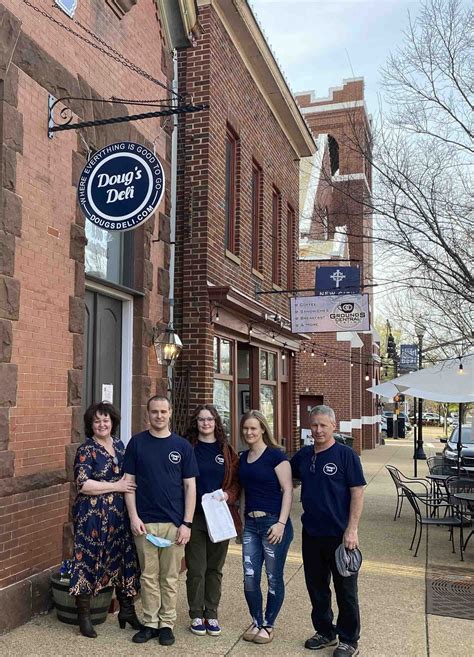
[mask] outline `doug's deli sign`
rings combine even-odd
[[[87,219],[100,228],[110,231],[127,231],[135,228],[144,222],[155,210],[160,203],[164,194],[165,182],[164,170],[159,160],[154,153],[142,145],[134,142],[119,142],[107,146],[95,153],[85,166],[80,176],[78,188],[78,200],[82,211]]]

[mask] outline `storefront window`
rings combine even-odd
[[[226,432],[229,437],[232,435],[231,417],[231,397],[232,385],[230,381],[215,379],[214,381],[213,402],[222,419]]]
[[[233,350],[234,342],[216,336],[214,339],[214,377],[213,402],[217,409],[222,419],[227,434],[229,438],[232,436],[232,401],[233,387],[232,366]]]
[[[276,402],[276,353],[262,350],[260,352],[260,410],[265,416],[271,427],[274,433],[276,429],[275,420],[276,416],[275,412]]]
[[[261,385],[260,392],[260,410],[264,415],[268,422],[273,433],[275,429],[274,419],[275,413],[275,386],[265,384]]]
[[[104,280],[133,288],[132,265],[132,251],[133,237],[131,232],[119,233],[104,230],[96,226],[91,221],[86,221],[85,229],[87,244],[85,248],[85,273]]]

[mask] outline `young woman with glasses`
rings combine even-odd
[[[273,437],[269,424],[262,413],[253,409],[242,416],[240,427],[241,437],[249,448],[240,454],[239,476],[245,495],[245,518],[243,543],[244,592],[253,623],[243,635],[244,640],[260,644],[272,642],[274,635],[273,628],[284,599],[285,588],[283,575],[285,562],[290,544],[293,538],[293,528],[289,517],[293,496],[293,488],[290,464],[286,456],[279,448]],[[268,591],[265,613],[263,609],[263,601],[261,587],[261,574],[264,561],[268,583]]]
[[[200,636],[208,635],[217,637],[221,632],[218,617],[218,607],[221,596],[222,572],[228,549],[229,541],[212,543],[208,535],[205,517],[201,503],[202,495],[222,489],[224,493],[223,499],[227,502],[231,511],[238,535],[241,531],[241,523],[236,504],[240,494],[240,487],[238,479],[238,457],[228,442],[222,421],[214,405],[204,404],[197,407],[192,416],[187,436],[193,446],[200,473],[196,480],[196,508],[193,522],[190,542],[185,546],[185,555],[187,567],[187,578],[186,582],[189,613],[191,620],[190,629],[193,634]]]

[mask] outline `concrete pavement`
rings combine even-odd
[[[474,538],[469,545],[464,564],[460,562],[459,553],[452,555],[446,528],[430,527],[428,546],[424,537],[416,560],[408,549],[413,529],[413,512],[406,502],[400,519],[394,522],[395,491],[384,465],[390,462],[409,475],[413,472],[411,439],[386,441],[386,445],[364,453],[362,459],[367,481],[365,508],[359,534],[364,561],[359,580],[362,624],[360,654],[365,657],[444,657],[474,654],[474,630],[472,621],[425,614],[425,575],[427,567],[439,564],[449,567],[453,575],[461,568],[474,574]],[[265,646],[245,643],[240,637],[250,623],[242,588],[241,547],[232,543],[226,563],[220,616],[223,632],[220,637],[196,637],[189,632],[185,594],[185,575],[180,582],[176,645],[163,649],[155,639],[142,646],[131,643],[132,630],[120,630],[115,617],[111,614],[105,624],[97,627],[99,637],[93,641],[80,636],[77,629],[57,621],[55,612],[35,618],[31,622],[0,638],[0,654],[5,657],[70,657],[83,653],[99,654],[103,657],[122,655],[142,656],[162,652],[169,655],[252,656],[260,654],[273,655],[305,655],[313,654],[303,648],[304,640],[313,634],[300,554],[299,494],[296,490],[293,514],[295,529],[295,539],[291,546],[285,572],[286,598],[276,627],[274,642]],[[419,463],[419,475],[426,473],[426,463]],[[331,655],[332,649],[317,652],[323,657]],[[435,446],[440,449],[440,443],[436,441]]]

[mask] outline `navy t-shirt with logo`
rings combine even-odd
[[[219,444],[217,441],[213,443],[206,443],[202,441],[198,441],[194,449],[196,460],[198,465],[199,473],[196,482],[197,491],[196,510],[202,511],[201,499],[203,495],[222,488],[224,477],[224,458]]]
[[[171,522],[178,527],[182,524],[184,513],[184,492],[182,480],[198,476],[199,472],[193,449],[187,440],[173,433],[164,439],[152,436],[148,430],[133,436],[127,446],[123,468],[124,472],[135,476],[137,486],[136,491],[136,504],[138,516],[145,523]]]
[[[302,523],[304,529],[310,536],[341,536],[348,526],[351,496],[349,488],[361,486],[366,484],[359,456],[349,447],[336,442],[330,448],[316,453],[313,446],[305,446],[295,454],[291,460],[292,473],[294,477],[301,480],[301,500],[303,508]],[[311,467],[314,461],[314,473]]]
[[[280,463],[289,459],[280,449],[267,447],[256,461],[249,464],[247,458],[250,450],[245,451],[240,454],[239,471],[239,477],[241,485],[245,492],[245,513],[260,511],[278,516],[281,510],[282,496],[282,490],[275,469]]]

